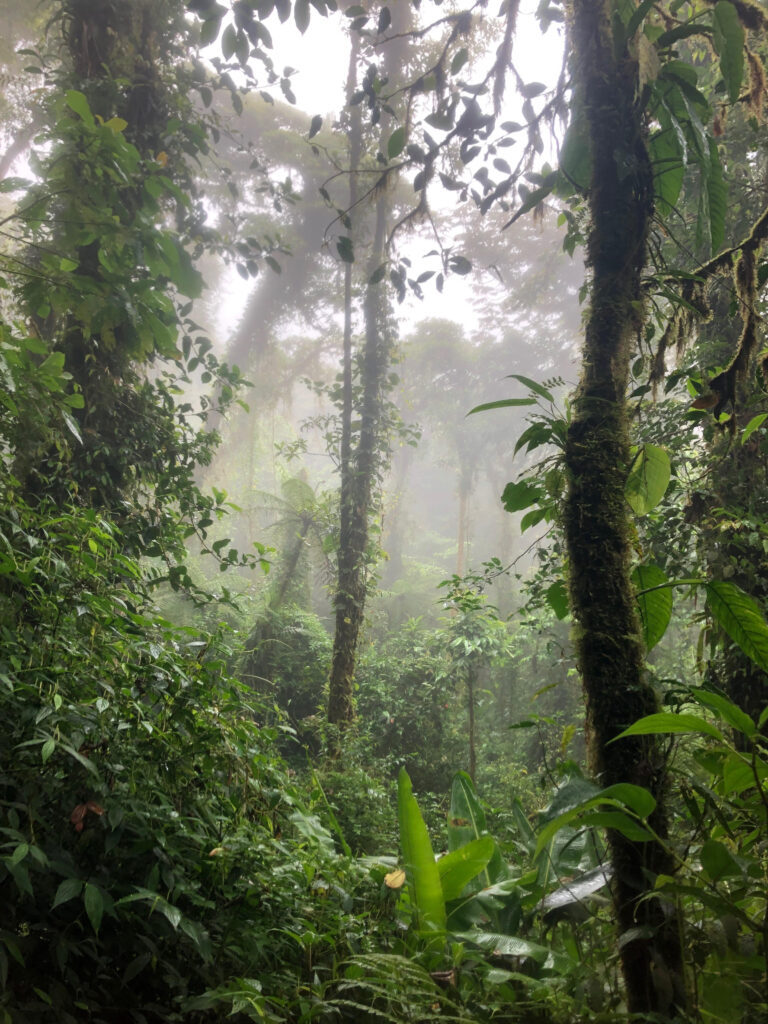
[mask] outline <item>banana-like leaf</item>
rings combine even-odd
[[[457,850],[471,841],[479,838],[487,833],[486,819],[469,774],[460,771],[456,773],[453,779],[451,791],[451,800],[448,818],[448,845],[449,851]],[[497,846],[494,852],[482,870],[478,879],[478,888],[485,888],[507,877],[506,867]]]
[[[416,910],[419,928],[424,931],[444,932],[446,928],[445,902],[438,868],[426,826],[413,793],[411,781],[405,769],[400,769],[398,781],[398,813],[402,853],[406,872]]]
[[[444,899],[446,902],[460,898],[467,885],[480,874],[485,872],[489,862],[497,850],[495,841],[491,835],[484,835],[452,851],[437,861],[437,865]]]

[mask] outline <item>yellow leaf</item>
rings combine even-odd
[[[403,869],[395,869],[395,870],[387,874],[384,879],[385,885],[391,889],[400,889],[405,884],[406,874]]]
[[[162,167],[165,168],[167,164],[168,160],[168,154],[164,151],[162,151],[157,154],[156,159],[157,163]]]

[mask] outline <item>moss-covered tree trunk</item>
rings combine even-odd
[[[570,13],[575,91],[583,106],[592,157],[588,253],[592,290],[585,331],[581,380],[576,394],[566,452],[569,489],[566,510],[566,533],[578,659],[586,702],[587,734],[592,767],[602,785],[632,783],[649,788],[659,802],[653,823],[659,835],[666,835],[664,755],[655,737],[609,742],[635,720],[658,709],[655,693],[646,681],[639,621],[630,576],[629,522],[624,487],[630,461],[626,397],[630,359],[639,321],[642,298],[640,282],[652,209],[653,183],[637,96],[637,65],[627,52],[615,53],[612,30],[612,4],[606,0],[571,0]],[[653,896],[655,876],[674,870],[664,849],[656,843],[637,843],[612,830],[608,835],[614,871],[613,893],[620,936],[620,951],[629,1012],[672,1016],[685,1004],[680,928],[675,908]]]
[[[363,304],[365,336],[360,361],[360,422],[356,445],[351,444],[352,384],[350,338],[345,331],[344,400],[342,412],[341,475],[341,510],[333,656],[329,684],[328,722],[342,727],[354,718],[354,679],[358,639],[363,621],[368,584],[369,522],[372,504],[384,460],[388,457],[385,421],[385,400],[386,380],[391,360],[394,334],[386,283],[371,283],[371,276],[384,261],[387,224],[393,201],[389,188],[376,190],[373,227],[366,267],[366,283]],[[407,59],[407,41],[404,35],[410,24],[411,14],[407,4],[392,8],[391,30],[395,40],[386,47],[384,63],[390,85],[400,73]],[[391,130],[391,125],[382,127],[382,147]],[[350,69],[350,91],[354,91],[352,63]],[[334,740],[330,753],[339,753]],[[350,195],[351,207],[357,202]]]

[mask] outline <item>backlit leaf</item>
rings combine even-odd
[[[506,511],[513,513],[528,508],[540,499],[541,493],[540,488],[526,480],[517,482],[511,482],[507,484],[501,497],[502,503]]]
[[[406,131],[404,126],[399,126],[392,134],[389,138],[387,145],[387,155],[390,160],[396,158],[404,150],[406,139]]]
[[[83,93],[77,90],[68,90],[65,94],[66,103],[87,125],[94,126],[94,118],[89,105],[87,99]]]
[[[713,43],[720,60],[720,68],[731,102],[737,102],[743,78],[744,66],[744,32],[735,5],[727,0],[721,0],[715,6],[713,14]]]
[[[485,869],[496,851],[496,843],[491,835],[483,835],[441,857],[437,864],[444,900],[448,901],[458,899],[468,884]]]
[[[653,509],[661,500],[668,486],[671,474],[671,466],[669,457],[664,449],[655,445],[647,444],[636,453],[625,487],[625,497],[632,510],[638,515],[644,515]]]
[[[662,586],[669,581],[667,575],[655,565],[637,565],[632,573],[632,582],[637,592],[637,598],[643,629],[645,647],[648,652],[658,643],[665,633],[671,619],[673,599],[671,588]]]
[[[707,606],[715,620],[735,644],[765,672],[768,673],[768,625],[755,602],[736,585],[725,581],[709,581],[705,586],[707,597]]]

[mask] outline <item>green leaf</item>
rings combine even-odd
[[[49,374],[53,376],[60,376],[64,369],[65,360],[65,356],[63,352],[57,351],[52,353],[39,365],[39,371],[45,374]]]
[[[471,415],[478,412],[494,410],[500,408],[517,407],[528,406],[536,404],[535,399],[529,398],[521,398],[517,399],[505,399],[479,405],[470,410],[466,415]]]
[[[725,721],[734,728],[750,738],[756,734],[757,729],[751,717],[735,704],[722,695],[703,689],[698,688],[692,691],[692,697],[699,703],[713,710]]]
[[[354,250],[352,240],[347,236],[340,236],[337,240],[336,245],[339,256],[345,263],[354,263]]]
[[[592,785],[585,780],[573,779],[560,790],[546,814],[551,814],[563,807],[563,811],[543,826],[539,832],[535,854],[536,859],[558,832],[576,819],[583,819],[583,824],[616,829],[624,834],[633,833],[634,838],[646,833],[637,822],[625,816],[624,809],[628,809],[640,818],[646,818],[656,808],[656,801],[650,792],[642,787],[627,783],[614,785],[595,793]],[[594,794],[574,804],[573,797],[585,790]],[[616,808],[620,813],[618,817],[604,817],[611,812],[606,808]]]
[[[54,909],[58,906],[80,895],[84,883],[80,879],[74,878],[66,878],[58,886],[51,909]]]
[[[205,20],[202,25],[200,31],[200,44],[204,47],[214,42],[218,36],[221,26],[222,17],[212,17]]]
[[[635,820],[622,811],[593,811],[581,816],[579,824],[583,827],[590,827],[610,829],[618,832],[634,842],[646,842],[652,839],[652,834]]]
[[[671,119],[666,111],[662,110],[658,115],[662,129],[651,136],[648,146],[653,173],[655,199],[663,216],[667,216],[674,210],[681,192],[685,171],[684,152],[679,138],[672,126]]]
[[[90,126],[94,125],[94,118],[87,99],[83,93],[77,90],[68,90],[65,94],[65,100],[70,109],[78,115],[82,121]]]
[[[411,889],[413,902],[417,912],[420,929],[444,932],[446,927],[446,914],[440,877],[428,833],[416,801],[413,795],[411,781],[405,769],[401,769],[398,778],[398,815],[404,864]]]
[[[729,98],[734,103],[738,101],[744,70],[744,53],[745,35],[735,5],[727,0],[721,0],[715,6],[713,14],[713,43],[720,60],[720,69],[725,82]]]
[[[472,268],[472,263],[466,257],[459,255],[450,256],[449,265],[451,271],[461,276],[465,276],[471,272]]]
[[[310,18],[309,4],[308,0],[296,0],[294,7],[294,19],[296,26],[302,35],[308,27]]]
[[[665,633],[671,619],[673,600],[672,589],[661,585],[668,583],[668,578],[662,570],[654,565],[637,565],[632,573],[632,582],[637,592],[637,598],[643,629],[646,651],[650,651],[661,639]],[[659,587],[662,589],[650,589]]]
[[[566,618],[569,613],[569,603],[566,585],[564,581],[560,580],[550,585],[545,592],[545,599],[555,614],[558,620],[562,620]]]
[[[322,129],[323,119],[322,115],[314,115],[311,121],[308,136],[311,140]]]
[[[572,112],[572,118],[562,143],[559,156],[559,170],[570,185],[581,191],[588,190],[592,176],[592,161],[589,137],[589,129],[582,103],[575,103]]]
[[[669,457],[664,449],[656,445],[646,444],[642,449],[634,451],[635,457],[625,487],[625,496],[628,503],[637,515],[644,515],[653,509],[661,500],[668,486],[671,474],[671,466]]]
[[[512,513],[526,509],[539,500],[541,493],[539,487],[526,480],[511,482],[506,485],[501,497],[502,504],[506,511]]]
[[[0,182],[0,193],[6,193],[20,190],[26,188],[32,184],[29,180],[18,177],[7,177]]]
[[[526,195],[521,205],[515,212],[513,216],[503,225],[503,229],[508,228],[523,216],[535,208],[553,192],[558,181],[558,177],[557,173],[550,174],[544,184]]]
[[[41,751],[41,759],[43,764],[47,763],[47,762],[55,751],[55,740],[50,736],[43,744]]]
[[[451,791],[451,799],[447,822],[448,842],[449,851],[455,850],[486,833],[487,829],[485,814],[478,799],[470,776],[466,772],[460,771],[453,776]]]
[[[764,413],[753,417],[745,427],[742,434],[741,441],[742,445],[746,442],[755,430],[759,429],[768,417],[768,413]]]
[[[497,956],[508,956],[529,958],[541,963],[551,955],[551,950],[545,947],[518,937],[494,933],[477,931],[456,934],[456,938],[463,941],[468,941]]]
[[[450,68],[450,72],[452,75],[456,75],[466,63],[469,58],[468,50],[463,48],[458,50],[452,59]]]
[[[97,886],[86,882],[83,897],[86,912],[94,931],[98,934],[103,914],[104,905],[102,891]]]
[[[742,875],[742,869],[728,848],[721,842],[710,838],[704,844],[700,852],[700,859],[702,867],[713,881],[718,881],[726,877]]]
[[[77,441],[81,444],[84,442],[78,425],[74,419],[66,410],[62,408],[61,413],[63,419],[66,425]]]
[[[550,391],[545,388],[544,386],[528,377],[518,374],[509,374],[506,379],[514,379],[521,383],[536,394],[550,402],[554,402],[554,398]]]
[[[449,851],[453,851],[486,834],[487,829],[485,814],[478,798],[470,776],[466,772],[460,771],[453,776],[451,791],[451,798],[447,826]],[[483,889],[507,877],[506,866],[497,847],[482,873],[480,880]]]
[[[723,741],[722,733],[713,725],[700,717],[691,714],[667,712],[659,712],[639,719],[616,737],[611,742],[630,736],[649,735],[684,734],[697,734],[706,735]]]
[[[444,898],[446,902],[460,898],[466,886],[486,869],[491,859],[497,851],[495,841],[492,836],[486,834],[475,839],[440,858],[437,863]]]
[[[707,605],[713,617],[734,643],[766,673],[768,673],[768,627],[756,603],[736,585],[725,581],[709,581],[705,586],[707,597]]]
[[[221,42],[222,54],[225,60],[229,60],[234,55],[237,44],[237,33],[234,26],[230,23],[223,32]]]
[[[377,33],[380,34],[384,33],[391,23],[391,14],[388,6],[383,6],[379,13],[377,28]]]
[[[406,140],[406,131],[405,126],[399,126],[392,134],[389,138],[387,145],[387,151],[388,159],[392,160],[401,154],[405,146]]]

